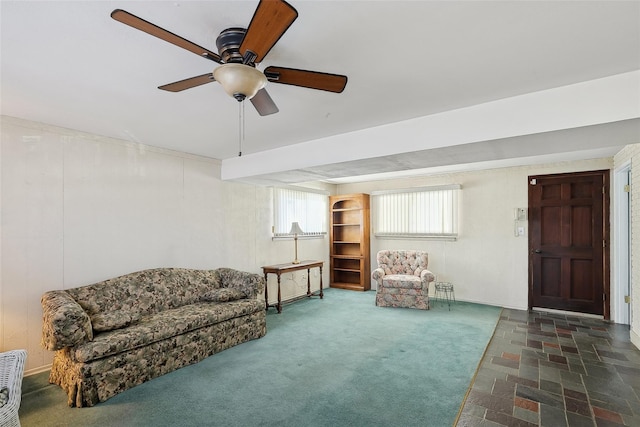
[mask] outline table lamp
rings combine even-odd
[[[299,222],[292,222],[291,229],[289,233],[294,235],[295,249],[295,258],[293,262],[291,263],[295,264],[299,264],[300,262],[298,258],[297,246],[298,234],[303,234],[303,232],[300,227],[298,223]]]

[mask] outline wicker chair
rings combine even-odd
[[[9,427],[20,426],[19,416],[18,413],[21,401],[21,394],[22,382],[27,353],[25,350],[14,350],[0,353],[0,389],[7,387],[9,392],[9,400],[4,406],[0,407],[0,427]]]

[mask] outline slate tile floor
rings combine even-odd
[[[629,342],[629,326],[609,323],[596,319],[558,314],[504,309],[493,337],[482,360],[457,422],[457,426],[512,426],[579,427],[640,426],[640,351]]]

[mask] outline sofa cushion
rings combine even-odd
[[[193,303],[199,301],[202,294],[212,289],[220,288],[220,279],[216,270],[200,270],[173,268],[157,268],[132,273],[94,284],[77,288],[69,289],[68,293],[73,297],[92,319],[96,316],[115,311],[121,311],[129,313],[133,322],[144,316]]]
[[[201,301],[210,302],[224,302],[233,301],[247,298],[246,294],[242,291],[238,289],[230,288],[219,288],[217,289],[212,289],[204,293],[201,298]]]
[[[116,310],[109,312],[99,313],[92,316],[91,319],[93,330],[97,332],[103,332],[122,328],[128,326],[132,322],[132,318],[130,314],[121,310]]]
[[[420,278],[416,276],[410,275],[394,274],[396,275],[385,275],[383,279],[383,287],[392,288],[417,289],[422,289],[422,282]]]
[[[210,302],[200,302],[164,311],[143,317],[125,328],[117,329],[96,334],[93,341],[82,344],[72,350],[72,357],[79,362],[87,362],[147,345],[200,328],[228,320],[232,318],[244,316],[264,310],[264,302],[254,299],[243,299],[224,303]]]

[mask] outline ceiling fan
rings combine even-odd
[[[279,111],[265,88],[267,82],[285,84],[339,93],[343,91],[347,82],[347,77],[342,75],[273,66],[266,67],[263,72],[255,68],[256,64],[260,63],[275,44],[298,16],[296,9],[284,0],[260,0],[247,29],[234,27],[226,29],[220,33],[216,40],[218,53],[213,52],[121,9],[115,9],[110,16],[118,21],[220,64],[213,72],[167,84],[157,87],[162,90],[177,92],[215,81],[219,82],[227,93],[239,101],[249,99],[262,117]]]

